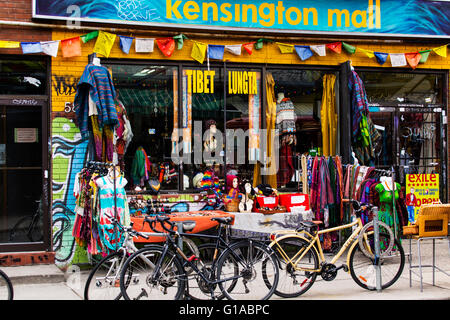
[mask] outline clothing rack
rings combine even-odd
[[[113,177],[114,197],[114,231],[116,234],[118,228],[117,223],[118,217],[117,206],[117,202],[116,181],[116,168],[119,167],[119,171],[121,166],[116,166],[115,164],[106,162],[90,161],[86,164],[88,165],[88,169],[90,168],[95,169],[99,168],[100,169],[104,169],[112,167],[113,169]],[[116,252],[118,250],[117,246],[116,248]]]

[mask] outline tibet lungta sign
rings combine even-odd
[[[95,0],[88,1],[74,0],[55,1],[51,0],[33,0],[33,17],[48,19],[89,21],[90,22],[161,26],[171,28],[180,26],[213,30],[224,29],[234,29],[240,31],[267,31],[282,30],[288,33],[353,33],[414,36],[450,37],[450,1],[412,0],[295,0],[269,1],[247,0]]]

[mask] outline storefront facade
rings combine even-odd
[[[346,8],[349,16],[320,1],[307,8],[297,8],[292,1],[243,7],[220,1],[204,3],[166,1],[162,7],[142,11],[140,16],[130,8],[113,18],[120,24],[114,29],[97,14],[83,18],[89,25],[76,31],[61,27],[52,28],[51,40],[75,39],[96,30],[135,38],[170,38],[183,34],[188,38],[167,57],[155,43],[152,52],[138,53],[134,42],[127,54],[119,44],[119,36],[115,40],[108,57],[98,54],[101,64],[109,69],[119,98],[126,110],[133,137],[118,158],[127,180],[128,199],[131,204],[154,197],[148,191],[148,186],[132,173],[137,151],[143,148],[154,166],[152,177],[162,176],[159,198],[167,200],[178,211],[201,210],[209,207],[198,191],[199,175],[215,162],[214,173],[224,185],[229,172],[235,173],[241,181],[248,180],[255,186],[259,183],[268,183],[281,192],[302,191],[301,154],[339,156],[344,164],[353,163],[351,101],[347,84],[353,68],[359,75],[365,86],[372,119],[379,133],[374,153],[366,165],[389,171],[393,168],[398,182],[405,186],[405,173],[439,173],[441,182],[439,192],[442,203],[448,200],[447,175],[447,128],[449,59],[432,51],[426,60],[413,69],[409,66],[393,67],[389,59],[382,65],[372,53],[413,53],[441,47],[449,41],[446,35],[399,35],[400,29],[391,30],[382,22],[391,20],[394,8],[391,2],[383,8],[378,1],[360,3],[361,10],[356,10],[355,1],[341,1],[339,10]],[[94,38],[81,44],[81,55],[66,58],[61,53],[51,59],[51,107],[48,137],[51,142],[50,198],[51,228],[50,250],[55,252],[55,263],[60,266],[91,261],[86,249],[78,245],[73,235],[75,202],[74,187],[76,176],[93,157],[92,145],[81,135],[73,105],[79,81],[97,44]],[[276,151],[279,171],[274,175],[259,174],[254,162],[268,157],[260,149],[263,130],[268,129],[268,95],[274,95],[277,103],[286,103],[288,111],[285,125],[276,126],[286,132]],[[225,50],[222,59],[205,59],[201,64],[192,57],[198,43],[207,45],[238,46],[240,53]],[[44,1],[36,1],[34,10],[35,22],[40,23],[47,19],[68,20],[61,15],[65,8],[47,8]],[[205,159],[208,137],[205,132],[213,123],[220,134],[213,136],[224,148],[212,159]],[[318,51],[307,57],[296,49],[314,46]],[[248,135],[243,146],[235,136],[240,134]],[[342,46],[338,53],[333,44],[350,45],[349,51]],[[228,131],[235,135],[232,139],[226,139]],[[182,159],[174,159],[174,149]],[[273,79],[272,87],[267,85],[269,78]],[[331,116],[325,116],[323,104]],[[328,21],[321,12],[328,13]],[[292,25],[301,25],[300,31]]]

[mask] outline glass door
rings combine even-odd
[[[44,160],[43,148],[46,144],[46,137],[43,133],[46,129],[43,113],[43,107],[37,104],[36,100],[23,100],[13,99],[11,105],[0,105],[0,245],[3,249],[4,245],[20,247],[20,250],[26,250],[44,248],[44,242],[48,243],[49,229],[49,225],[44,223],[43,215],[47,208],[48,197],[43,193],[44,173]],[[20,101],[28,102],[22,104]]]

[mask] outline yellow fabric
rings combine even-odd
[[[276,161],[275,156],[273,152],[272,139],[272,132],[275,128],[276,118],[276,104],[274,88],[275,84],[272,74],[268,73],[266,76],[265,86],[266,84],[266,92],[267,104],[266,113],[267,145],[267,157],[270,161],[269,165],[271,174],[267,176],[267,183],[273,188],[277,188],[277,184],[276,169],[275,165]],[[254,170],[253,183],[254,187],[261,183],[261,175],[260,162],[254,165]]]
[[[336,155],[337,122],[337,118],[335,100],[335,84],[336,76],[332,74],[325,74],[323,80],[323,92],[321,110],[321,120],[322,142],[322,154],[325,156],[332,156]]]

